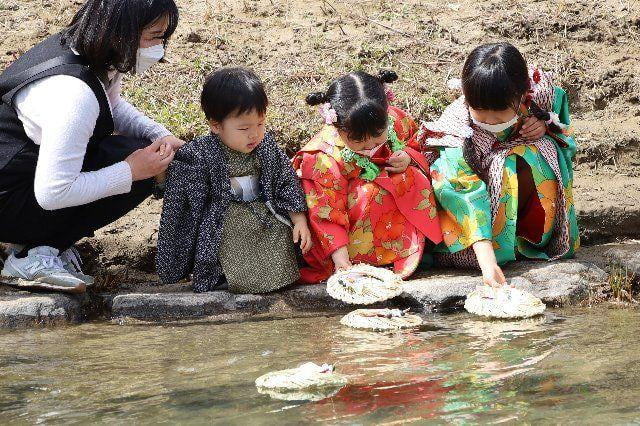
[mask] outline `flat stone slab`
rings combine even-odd
[[[152,287],[147,287],[147,291],[107,296],[112,318],[131,318],[143,320],[169,320],[203,318],[222,321],[256,315],[272,314],[280,316],[294,316],[301,313],[316,312],[348,312],[361,306],[350,305],[334,299],[327,294],[325,284],[294,287],[280,292],[262,295],[235,295],[225,291],[219,291],[201,294],[192,293],[185,287],[169,287],[169,292],[161,286],[154,292],[148,292]],[[588,297],[592,288],[600,287],[607,278],[607,274],[593,263],[569,260],[550,263],[544,262],[518,262],[504,269],[509,281],[539,297],[549,306],[558,307],[579,303]],[[419,274],[417,278],[407,281],[404,293],[394,299],[374,306],[409,307],[416,311],[432,312],[460,308],[467,294],[481,283],[480,274],[474,271],[452,273],[434,270]]]
[[[222,291],[194,294],[186,283],[163,286],[150,284],[132,286],[123,285],[119,294],[102,294],[68,295],[52,293],[31,293],[0,286],[0,326],[5,328],[82,322],[88,318],[105,316],[112,319],[133,319],[145,321],[161,321],[201,319],[209,321],[226,322],[238,321],[252,317],[292,317],[311,314],[348,312],[362,306],[350,305],[332,298],[327,292],[325,284],[298,286],[279,292],[262,295],[237,295]],[[608,275],[592,262],[581,260],[550,262],[518,262],[504,268],[509,281],[541,298],[548,306],[559,307],[578,303],[588,298],[592,289],[602,286]],[[460,308],[467,294],[482,282],[478,271],[429,270],[421,273],[405,283],[405,290],[399,297],[372,306],[410,308],[419,312],[445,311]],[[607,253],[626,259],[627,265],[638,265],[638,251],[632,248],[615,252],[610,248]]]
[[[87,295],[67,295],[55,293],[33,293],[22,291],[15,291],[5,288],[0,288],[0,327],[10,328],[61,324],[79,322],[86,318],[91,304],[90,299]]]
[[[604,254],[610,263],[617,263],[631,274],[635,276],[636,279],[640,279],[640,242],[633,244],[621,244],[606,250]]]
[[[608,273],[611,266],[618,265],[640,278],[640,240],[628,240],[623,242],[603,244],[603,245],[585,247],[581,248],[577,255],[578,260],[595,264]]]

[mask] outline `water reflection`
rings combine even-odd
[[[409,409],[413,406],[420,406],[420,411],[429,413],[425,416],[418,416],[422,419],[432,418],[442,409],[444,397],[454,387],[446,386],[443,379],[426,379],[414,378],[413,380],[404,382],[377,382],[373,384],[361,385],[348,385],[332,398],[326,399],[316,404],[314,408],[314,414],[323,420],[333,420],[341,418],[364,415],[391,408],[404,409]]]
[[[566,423],[581,420],[612,423],[637,421],[640,404],[639,340],[637,334],[640,311],[573,310],[525,321],[483,321],[466,314],[426,316],[427,326],[419,329],[385,333],[361,331],[340,326],[338,316],[224,325],[160,326],[116,326],[98,323],[60,329],[0,331],[0,423],[134,422],[143,423],[188,423],[289,424],[318,419],[336,423],[388,423],[426,420],[461,423],[520,422]],[[338,372],[348,375],[350,384],[335,395],[316,402],[282,402],[256,392],[253,380],[266,372],[294,367],[307,361],[336,363]]]

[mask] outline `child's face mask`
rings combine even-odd
[[[505,131],[511,127],[516,124],[520,116],[516,114],[511,120],[502,123],[494,124],[489,124],[478,121],[472,116],[472,121],[479,127],[487,131],[495,134],[500,133]]]
[[[469,114],[472,122],[478,127],[491,133],[501,141],[508,139],[512,132],[514,127],[520,118],[520,107],[522,104],[522,99],[518,105],[517,111],[515,112],[511,109],[500,111],[483,111],[473,110],[473,114],[471,107]],[[493,124],[490,124],[483,121],[484,117],[487,117],[486,120],[491,122],[494,117],[504,119],[505,114],[513,114],[512,118],[506,121]]]

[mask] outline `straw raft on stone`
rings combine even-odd
[[[538,298],[527,292],[507,285],[497,288],[493,288],[486,285],[476,286],[476,289],[467,295],[464,307],[470,313],[486,317],[507,319],[516,318],[527,318],[542,314],[546,308],[543,302]]]
[[[355,304],[366,305],[387,300],[402,294],[402,279],[392,271],[387,269],[375,267],[364,264],[358,264],[347,270],[338,272],[331,276],[327,282],[327,292],[334,298],[350,304]]]

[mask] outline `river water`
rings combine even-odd
[[[0,423],[87,423],[278,424],[325,422],[333,424],[461,423],[627,423],[640,421],[640,310],[601,308],[548,311],[542,319],[513,322],[482,321],[466,313],[425,315],[426,325],[420,330],[384,333],[358,331],[341,326],[337,316],[223,324],[161,325],[118,325],[101,322],[59,328],[0,331]],[[336,369],[349,377],[350,383],[333,397],[313,402],[276,400],[257,392],[253,383],[258,376],[270,371],[294,367],[307,361],[336,363]]]

